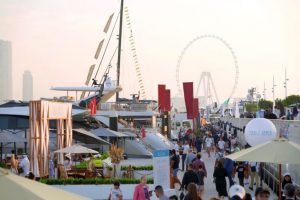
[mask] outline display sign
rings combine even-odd
[[[153,154],[154,180],[154,184],[155,186],[160,185],[165,189],[169,189],[170,187],[170,165],[169,150],[155,150]]]

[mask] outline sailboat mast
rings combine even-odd
[[[120,80],[120,72],[121,56],[121,52],[122,36],[122,29],[123,13],[123,6],[124,0],[121,0],[120,15],[119,33],[118,53],[117,70],[117,87],[119,86]],[[119,93],[117,90],[116,95],[116,103],[118,103],[119,97]]]

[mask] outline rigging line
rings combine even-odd
[[[108,66],[111,66],[111,61],[112,63],[113,58],[115,55],[116,52],[118,48],[117,46],[116,49],[115,49],[113,54],[109,62]],[[104,77],[103,75],[99,83],[102,83],[102,82],[104,78]],[[104,84],[105,83],[103,83],[103,84]]]
[[[146,99],[146,94],[143,82],[143,78],[140,69],[140,65],[138,61],[138,57],[137,54],[136,49],[133,32],[131,25],[129,13],[128,7],[125,7],[125,11],[124,9],[125,14],[126,22],[129,33],[130,47],[132,48],[130,48],[136,71],[137,79],[138,79],[139,91],[141,91],[141,95],[143,99]]]
[[[118,13],[118,15],[114,24],[113,28],[109,37],[109,39],[107,43],[103,54],[97,69],[96,73],[94,77],[95,80],[97,76],[101,65],[103,61],[105,55],[107,51],[108,46],[110,42],[112,36],[114,32],[115,27],[117,23],[120,13]]]

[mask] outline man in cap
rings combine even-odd
[[[229,196],[230,200],[243,200],[246,194],[245,189],[241,186],[236,184],[236,185],[231,186],[229,190]]]

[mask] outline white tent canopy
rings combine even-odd
[[[91,154],[97,154],[100,153],[92,149],[90,149],[86,147],[82,146],[78,144],[74,144],[74,145],[55,151],[55,153],[63,153],[80,154],[88,153]]]
[[[1,199],[7,199],[7,200],[11,199],[34,200],[51,200],[55,199],[74,200],[88,200],[88,198],[83,197],[73,193],[51,187],[41,183],[19,176],[13,174],[4,169],[0,168],[0,185],[1,185],[0,189]]]

